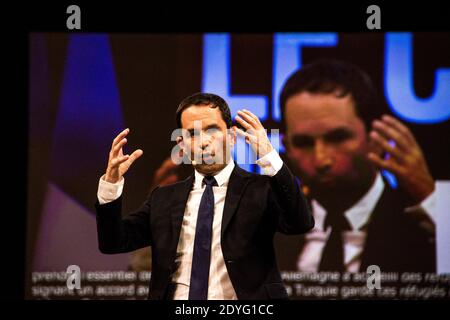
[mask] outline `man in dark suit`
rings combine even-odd
[[[369,265],[378,265],[382,272],[422,271],[431,272],[436,270],[434,198],[434,181],[429,172],[423,153],[409,129],[395,118],[385,115],[380,119],[370,121],[377,108],[377,98],[371,79],[358,67],[346,62],[331,60],[319,60],[293,73],[285,83],[280,96],[280,103],[285,133],[283,142],[286,148],[286,153],[294,173],[300,177],[311,206],[316,223],[315,228],[303,236],[287,237],[280,235],[276,237],[276,246],[281,270],[365,272]],[[398,182],[398,188],[394,190],[380,172],[383,168],[394,174]]]
[[[244,130],[232,125],[229,107],[223,99],[213,94],[197,93],[183,100],[176,111],[177,126],[182,129],[176,141],[182,153],[190,159],[195,170],[193,175],[181,182],[155,188],[138,210],[121,218],[121,195],[124,181],[123,176],[135,160],[143,154],[143,150],[136,150],[130,155],[123,155],[122,148],[127,141],[128,128],[118,135],[113,141],[106,173],[100,179],[96,206],[98,237],[100,251],[109,254],[128,252],[151,245],[152,249],[152,275],[150,283],[149,299],[287,299],[287,293],[282,283],[275,257],[273,238],[276,231],[288,234],[302,234],[314,227],[314,221],[298,183],[272,146],[260,121],[255,115],[245,109],[238,112],[236,120]],[[263,175],[252,174],[239,168],[232,159],[230,151],[236,140],[236,134],[242,135],[258,157],[257,163],[262,169]]]

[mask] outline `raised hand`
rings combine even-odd
[[[373,129],[370,133],[370,137],[375,144],[385,152],[390,154],[389,159],[382,159],[381,156],[373,152],[368,153],[368,159],[380,168],[388,170],[394,173],[399,181],[399,185],[404,192],[408,195],[413,204],[418,204],[434,191],[434,181],[429,171],[423,154],[421,149],[410,130],[402,123],[398,120],[388,115],[384,115],[381,120],[375,120],[373,123]],[[395,146],[391,145],[388,140],[395,141]]]
[[[237,122],[239,122],[246,131],[244,131],[236,127],[234,127],[237,133],[244,137],[245,137],[246,142],[250,144],[258,159],[264,156],[274,149],[272,146],[265,130],[265,129],[256,115],[245,109],[238,111],[238,114],[235,118]]]
[[[140,149],[135,150],[131,155],[123,154],[123,147],[127,142],[126,137],[130,131],[128,128],[119,133],[113,141],[111,149],[109,156],[108,164],[104,180],[111,183],[116,183],[120,181],[125,173],[126,173],[134,161],[142,155],[143,151]]]

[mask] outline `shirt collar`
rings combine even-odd
[[[384,189],[384,182],[382,178],[380,173],[378,172],[376,176],[375,180],[371,187],[368,191],[357,203],[347,210],[346,210],[344,214],[348,220],[353,230],[358,230],[367,223],[369,219],[371,214],[380,198]],[[312,205],[314,214],[318,227],[320,226],[323,230],[323,227],[326,215],[326,211],[316,200],[312,200]]]
[[[218,172],[213,175],[216,180],[219,187],[228,185],[228,182],[232,172],[235,166],[234,161],[232,158],[228,163],[225,167],[225,168]],[[194,170],[195,174],[195,177],[194,188],[202,188],[202,183],[205,176],[205,175],[201,173],[196,170]]]

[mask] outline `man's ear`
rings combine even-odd
[[[236,126],[233,126],[229,129],[231,130],[228,130],[230,138],[230,144],[234,146],[236,144],[237,136]]]
[[[180,149],[180,156],[182,156],[184,152],[184,143],[183,138],[182,136],[178,136],[176,139],[176,142]]]

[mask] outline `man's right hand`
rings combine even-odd
[[[126,135],[131,131],[127,128],[120,133],[113,141],[111,149],[109,156],[108,164],[104,180],[110,183],[116,183],[120,181],[125,173],[126,173],[134,161],[142,155],[143,151],[140,149],[135,150],[131,155],[126,154],[124,156],[122,147],[127,143]]]

